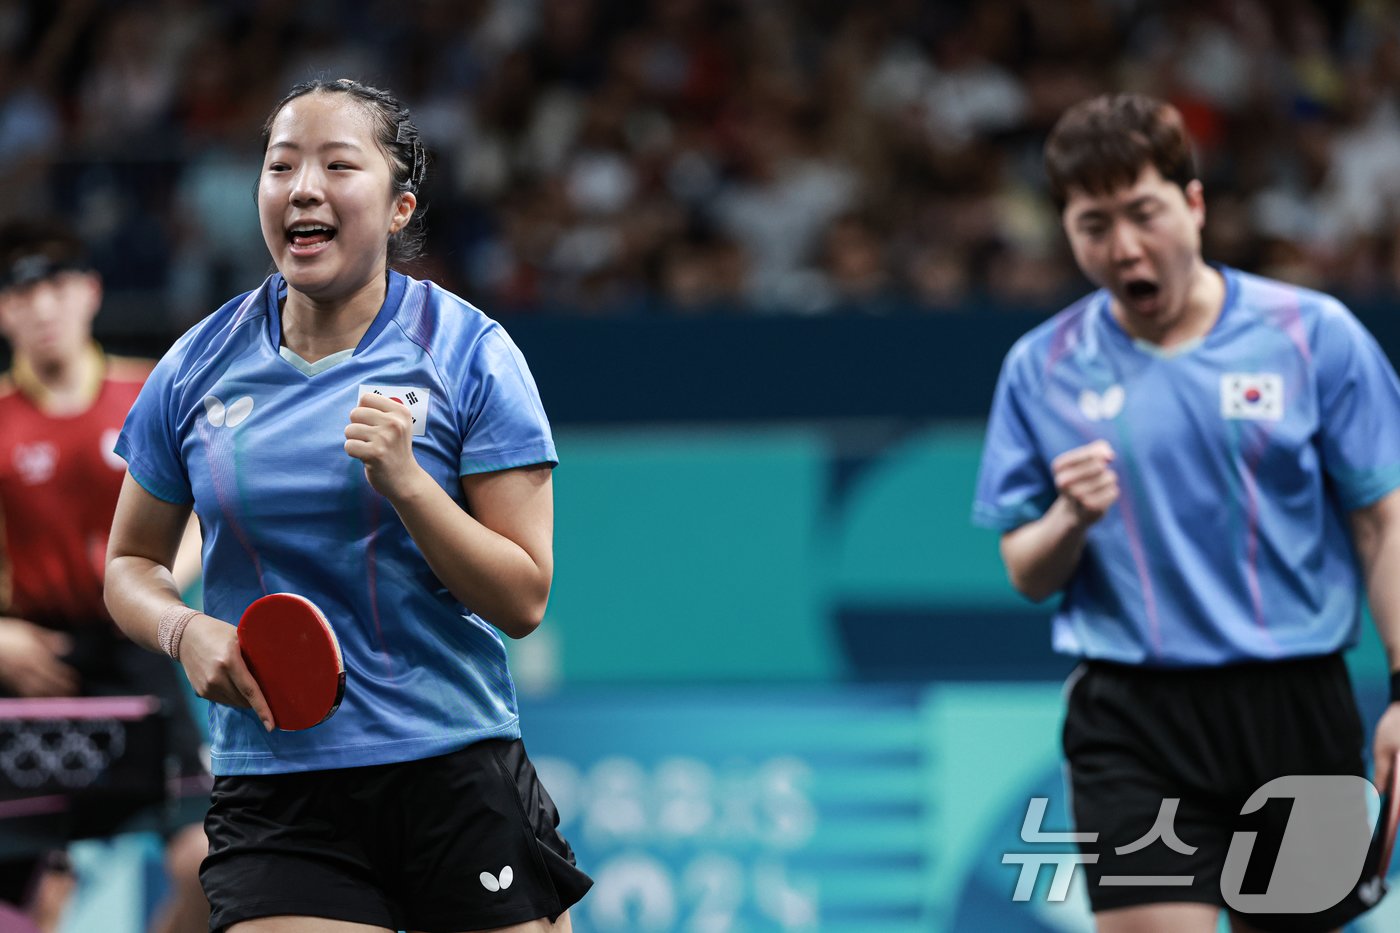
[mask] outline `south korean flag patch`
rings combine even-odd
[[[1238,419],[1276,421],[1283,417],[1284,407],[1284,389],[1282,376],[1274,373],[1228,373],[1221,376],[1221,411],[1223,418]]]
[[[429,407],[430,391],[423,387],[361,384],[357,397],[367,394],[374,394],[386,397],[407,406],[413,418],[413,436],[421,436],[425,434]]]

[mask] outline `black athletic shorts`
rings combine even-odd
[[[1243,818],[1240,812],[1251,794],[1271,780],[1286,775],[1364,775],[1363,749],[1366,738],[1345,664],[1340,654],[1279,662],[1239,664],[1213,668],[1164,670],[1088,661],[1071,676],[1063,738],[1076,832],[1097,834],[1096,841],[1079,843],[1082,853],[1098,855],[1097,863],[1083,865],[1091,905],[1095,911],[1168,902],[1198,902],[1226,907],[1221,890],[1222,869],[1235,831],[1257,831],[1260,845],[1272,838],[1276,853],[1289,810],[1269,807]],[[1336,909],[1307,917],[1252,914],[1245,919],[1263,930],[1331,929],[1367,909],[1353,894]],[[1184,855],[1160,839],[1123,854],[1114,851],[1148,838],[1168,797],[1180,800],[1172,825],[1182,848],[1195,847],[1194,853]],[[1193,878],[1189,886],[1121,883],[1122,876]]]
[[[448,933],[505,926],[544,917],[555,919],[587,892],[593,881],[576,867],[572,850],[557,830],[559,815],[527,757],[521,740],[482,740],[454,753],[416,761],[365,767],[269,775],[216,777],[206,828],[211,850],[201,869],[201,880],[212,907],[211,929],[217,931],[237,922],[273,915],[315,916],[388,928]]]

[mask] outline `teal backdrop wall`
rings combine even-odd
[[[1043,611],[1024,603],[1007,584],[997,555],[995,535],[971,527],[967,514],[980,448],[981,425],[924,424],[872,432],[848,425],[750,426],[562,429],[557,436],[562,465],[556,470],[556,579],[549,612],[548,646],[557,651],[556,676],[568,683],[766,680],[812,681],[984,676],[991,673],[1031,676],[1067,668],[1049,655]],[[999,661],[988,638],[1017,645]]]
[[[968,514],[981,446],[981,423],[939,422],[887,424],[834,422],[805,424],[562,428],[557,435],[562,465],[556,470],[556,576],[545,628],[513,647],[517,677],[525,687],[728,682],[894,682],[1057,679],[1072,666],[1049,650],[1049,615],[1054,601],[1034,606],[1010,588],[998,555],[996,535],[971,525]],[[1380,682],[1387,671],[1379,641],[1369,624],[1352,664],[1359,682]]]

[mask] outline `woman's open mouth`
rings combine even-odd
[[[293,255],[304,256],[313,255],[325,248],[336,235],[336,229],[324,224],[296,224],[287,229],[287,237]]]

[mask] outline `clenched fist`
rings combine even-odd
[[[1071,509],[1078,520],[1085,526],[1091,525],[1102,518],[1119,497],[1119,488],[1116,474],[1110,465],[1116,455],[1108,441],[1098,440],[1089,444],[1069,450],[1055,458],[1051,465],[1056,488],[1060,496]]]
[[[344,448],[347,454],[363,462],[367,480],[380,494],[393,501],[419,479],[422,471],[413,454],[413,418],[407,406],[398,401],[367,392],[359,400],[357,407],[352,411],[345,432]]]

